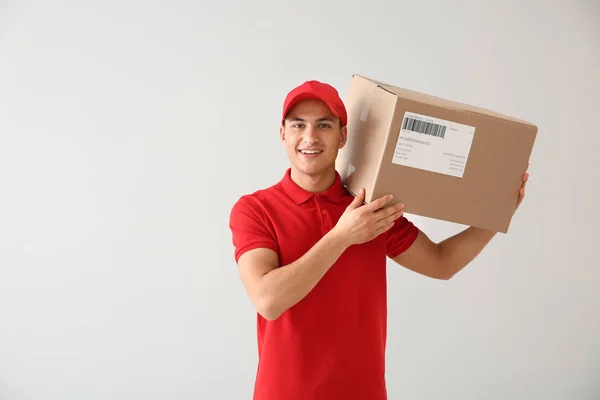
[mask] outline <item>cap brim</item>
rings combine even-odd
[[[290,99],[282,117],[282,122],[286,119],[289,113],[293,108],[296,105],[301,101],[311,99],[322,101],[328,108],[333,115],[339,118],[336,114],[332,105],[326,100],[322,97],[317,94],[309,92],[301,92],[296,95]]]

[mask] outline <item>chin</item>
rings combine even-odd
[[[319,164],[307,165],[303,163],[298,163],[294,165],[296,169],[304,174],[312,176],[322,174],[328,172],[333,166]]]

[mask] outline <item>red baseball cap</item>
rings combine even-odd
[[[305,82],[301,85],[291,90],[286,97],[283,108],[282,120],[284,120],[292,107],[300,101],[308,99],[316,99],[324,102],[335,116],[340,118],[342,127],[347,125],[347,112],[345,106],[336,89],[328,84],[313,80]]]

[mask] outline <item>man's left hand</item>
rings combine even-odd
[[[515,208],[515,212],[518,209],[522,202],[525,196],[525,188],[529,177],[529,173],[525,172],[522,183],[517,200]]]

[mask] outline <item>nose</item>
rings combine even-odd
[[[318,132],[318,128],[311,124],[308,124],[304,130],[303,140],[307,143],[311,144],[315,143],[319,141]]]

